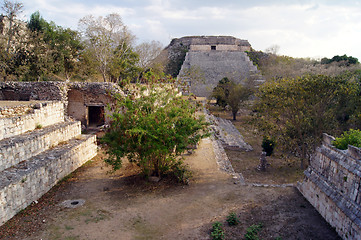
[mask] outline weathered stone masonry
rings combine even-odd
[[[177,49],[178,44],[188,49],[183,63],[179,72],[178,78],[187,83],[188,87],[190,88],[186,90],[200,97],[209,97],[211,94],[213,89],[222,78],[226,77],[236,83],[242,83],[247,79],[253,81],[257,85],[262,83],[263,81],[262,77],[256,66],[255,67],[245,52],[251,50],[251,46],[247,40],[238,39],[230,36],[199,36],[197,37],[185,37],[173,40],[168,48],[168,52],[171,53],[173,48]],[[168,56],[170,59],[172,56]]]
[[[351,146],[346,150],[339,150],[331,145],[334,138],[324,133],[323,145],[317,149],[308,169],[305,172],[305,178],[303,182],[298,185],[299,190],[305,197],[319,212],[331,226],[335,227],[336,230],[343,239],[361,239],[361,149]]]
[[[81,127],[97,126],[105,124],[109,121],[107,114],[107,105],[112,105],[115,94],[123,94],[118,85],[111,83],[77,83],[55,82],[0,82],[0,226],[17,213],[39,198],[53,187],[58,181],[95,156],[97,152],[96,137],[91,135],[81,135]]]
[[[117,84],[113,83],[102,83],[72,82],[67,83],[65,82],[0,82],[0,100],[26,101],[33,100],[44,100],[59,101],[63,103],[65,114],[72,117],[77,120],[81,121],[82,125],[87,128],[90,125],[102,125],[110,121],[107,115],[107,105],[112,104],[114,94],[124,94]]]
[[[29,102],[27,107],[23,107],[24,102],[20,102],[21,106],[12,106],[18,111],[11,111],[11,107],[5,107],[7,114],[0,119],[0,223],[2,225],[17,213],[39,198],[48,191],[61,179],[92,158],[97,154],[96,137],[92,135],[81,135],[81,126],[79,121],[67,120],[64,116],[64,106],[63,102],[42,101],[37,103]],[[0,105],[5,106],[10,103],[2,101]],[[23,113],[19,112],[19,109],[25,109]],[[12,116],[12,112],[17,112],[16,116]]]

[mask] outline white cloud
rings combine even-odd
[[[361,50],[358,43],[361,38],[361,5],[356,1],[335,1],[323,0],[317,1],[311,0],[283,1],[279,0],[247,1],[243,0],[237,1],[226,0],[222,1],[214,0],[203,1],[177,0],[141,0],[137,1],[125,0],[121,1],[111,0],[104,0],[100,3],[95,0],[80,0],[76,1],[64,0],[26,0],[24,4],[27,15],[39,9],[46,20],[51,20],[60,25],[76,29],[78,20],[89,13],[98,16],[115,12],[121,15],[125,24],[135,33],[140,41],[159,40],[165,45],[169,43],[171,37],[181,37],[187,35],[232,35],[239,38],[248,39],[253,47],[258,50],[262,50],[274,44],[280,45],[280,53],[288,55],[302,57],[324,56],[331,57],[337,54],[346,54],[361,58]]]

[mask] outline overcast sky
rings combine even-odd
[[[125,24],[137,36],[138,42],[156,40],[161,42],[166,46],[172,38],[193,35],[228,35],[248,40],[254,49],[263,51],[272,45],[280,45],[279,53],[295,57],[310,57],[315,58],[346,54],[356,57],[361,61],[361,0],[252,0],[125,0],[17,0],[24,3],[24,18],[28,20],[31,13],[38,11],[48,21],[53,21],[58,25],[71,28],[77,30],[78,20],[87,15],[104,16],[110,13],[117,13],[121,15]]]

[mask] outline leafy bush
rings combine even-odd
[[[239,220],[235,212],[233,212],[228,215],[226,220],[229,226],[233,226],[238,224],[239,222]]]
[[[211,234],[212,240],[223,240],[224,238],[224,232],[222,226],[222,224],[221,223],[217,221],[218,222],[216,222],[212,225],[212,229]]]
[[[246,234],[244,236],[245,240],[260,240],[260,238],[258,236],[258,232],[262,229],[263,225],[261,224],[256,224],[251,226],[246,229]]]
[[[335,141],[333,141],[333,145],[337,148],[343,150],[347,149],[349,144],[350,145],[357,147],[361,147],[361,131],[359,130],[350,129],[349,131],[344,132],[341,136],[341,137],[335,139]]]
[[[274,150],[275,144],[275,140],[272,138],[268,137],[264,136],[266,137],[263,137],[262,146],[263,151],[266,152],[266,156],[271,156]]]
[[[129,161],[137,163],[146,177],[152,176],[156,176],[160,177],[168,174],[173,171],[175,176],[182,181],[185,181],[188,175],[186,168],[182,167],[179,156],[185,151],[189,145],[194,145],[202,138],[209,135],[207,132],[208,123],[205,121],[203,116],[196,117],[196,107],[189,101],[177,95],[176,88],[159,82],[156,84],[147,83],[146,87],[138,87],[138,91],[133,93],[131,92],[126,96],[117,96],[116,105],[110,110],[113,112],[111,125],[102,140],[109,158],[104,161],[112,166],[114,171],[121,167],[123,157],[127,157]]]

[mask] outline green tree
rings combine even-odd
[[[42,80],[51,79],[55,74],[57,78],[64,76],[68,81],[73,74],[77,72],[80,67],[81,61],[81,55],[83,48],[79,33],[70,29],[65,29],[57,25],[53,22],[50,23],[43,19],[39,12],[35,12],[31,16],[27,26],[29,33],[26,50],[27,54],[27,59],[28,71],[26,71],[26,80]]]
[[[217,86],[213,89],[212,96],[212,97],[216,98],[216,104],[224,108],[226,107],[227,103],[227,99],[229,95],[230,81],[227,77],[225,77],[218,82]]]
[[[30,32],[29,37],[26,48],[28,52],[28,71],[25,76],[27,80],[37,81],[41,80],[49,74],[54,66],[54,64],[51,58],[52,53],[50,48],[46,42],[46,33],[51,26],[48,22],[42,18],[39,12],[35,12],[30,16],[30,20],[27,26]]]
[[[271,136],[276,138],[278,145],[283,147],[301,158],[301,168],[304,168],[304,159],[309,159],[315,148],[320,142],[323,131],[332,134],[342,131],[342,128],[350,124],[351,116],[356,114],[358,110],[354,106],[359,105],[359,87],[357,82],[344,77],[332,77],[321,75],[304,75],[306,76],[295,78],[284,78],[267,82],[259,88],[255,105],[256,119],[259,125],[258,126],[267,136]],[[345,118],[346,115],[350,117]]]
[[[181,163],[179,157],[187,148],[190,145],[196,144],[202,137],[206,136],[206,130],[207,124],[202,117],[196,117],[196,108],[192,103],[177,95],[177,92],[173,85],[148,83],[148,85],[138,85],[138,91],[127,95],[127,96],[117,96],[116,106],[113,110],[112,121],[111,127],[105,135],[103,139],[108,157],[105,161],[112,166],[115,171],[122,166],[122,158],[127,157],[130,161],[135,162],[139,165],[143,173],[147,176],[162,176],[172,170],[177,172],[182,171]]]
[[[238,84],[231,82],[230,85],[229,93],[228,97],[226,101],[231,110],[233,118],[233,120],[236,120],[236,117],[239,110],[243,103],[249,99],[249,97],[253,94],[253,90],[254,89],[249,86],[244,85],[240,83]]]
[[[109,65],[109,74],[112,82],[122,83],[122,85],[131,82],[132,79],[138,79],[138,74],[142,71],[140,67],[137,66],[137,62],[139,61],[139,57],[137,53],[133,51],[134,50],[130,47],[123,46],[119,46],[114,50],[114,54]]]
[[[212,97],[215,97],[217,101],[217,105],[223,107],[229,106],[232,112],[233,120],[236,120],[236,116],[243,102],[247,101],[253,93],[253,87],[250,81],[246,81],[243,85],[242,83],[237,84],[227,78],[222,78],[217,85],[213,90]]]
[[[84,48],[79,33],[70,29],[69,28],[65,29],[60,26],[55,25],[55,23],[51,22],[46,30],[45,35],[45,41],[48,45],[51,50],[52,54],[51,56],[54,63],[53,68],[53,73],[58,74],[64,74],[67,80],[69,80],[73,74],[77,72],[80,66],[81,62],[79,61],[81,53]]]
[[[341,56],[337,55],[330,59],[326,58],[322,58],[321,60],[321,64],[329,64],[335,62],[347,65],[348,66],[354,64],[359,64],[358,59],[351,56],[348,56],[345,54]]]

